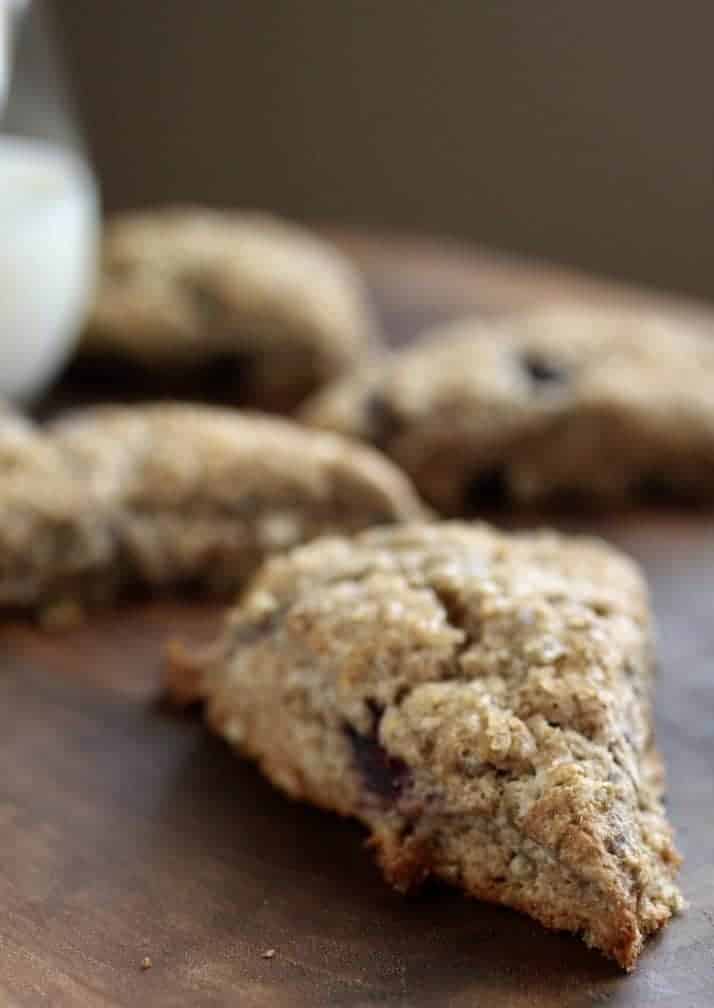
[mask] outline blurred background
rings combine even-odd
[[[54,10],[73,78],[78,108],[108,210],[179,200],[267,207],[305,221],[349,223],[364,229],[445,235],[571,264],[606,275],[714,298],[711,243],[714,232],[714,126],[710,107],[714,84],[714,4],[707,0],[678,3],[502,0],[498,3],[354,0],[168,0],[159,4],[139,0],[54,0]]]

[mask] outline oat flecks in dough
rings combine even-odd
[[[134,579],[155,589],[187,582],[224,592],[240,585],[266,555],[330,531],[350,531],[420,515],[423,509],[406,479],[378,453],[339,437],[307,431],[288,421],[208,407],[175,404],[143,407],[108,407],[87,411],[56,425],[54,439],[113,527],[119,550]]]
[[[79,365],[100,374],[102,363],[136,367],[127,373],[127,382],[194,398],[216,397],[239,404],[287,412],[324,383],[355,364],[374,341],[375,328],[363,281],[348,260],[328,242],[299,227],[261,213],[211,210],[197,207],[174,207],[120,215],[108,224],[103,246],[101,281],[82,343]]]
[[[68,614],[77,595],[87,599],[102,593],[110,580],[113,545],[108,529],[75,479],[64,458],[53,442],[29,422],[0,407],[0,607],[30,607],[40,609],[50,604],[56,613]]]
[[[497,506],[558,500],[599,503],[627,499],[662,501],[714,498],[714,331],[651,313],[561,305],[491,320],[467,319],[436,330],[424,342],[327,388],[304,408],[303,418],[313,425],[363,438],[382,447],[413,479],[424,497],[445,515],[469,515]]]
[[[266,556],[327,532],[353,532],[372,525],[424,517],[425,511],[407,479],[389,461],[367,447],[337,436],[302,429],[290,421],[204,406],[165,404],[158,406],[97,408],[71,415],[44,432],[9,414],[0,414],[0,605],[45,609],[47,625],[59,625],[76,614],[78,605],[136,588],[155,592],[189,586],[222,593],[237,589]]]
[[[360,819],[368,826],[385,877],[404,890],[432,873],[460,886],[470,894],[526,911],[548,927],[575,931],[626,969],[632,969],[646,936],[659,929],[682,904],[674,881],[679,861],[661,803],[662,772],[653,742],[650,703],[652,655],[646,589],[633,563],[599,541],[545,533],[505,535],[486,526],[449,523],[368,531],[353,538],[322,539],[267,562],[229,618],[223,640],[193,671],[194,698],[204,698],[210,725],[259,763],[271,780],[290,795]],[[184,701],[187,680],[185,657],[176,673]]]

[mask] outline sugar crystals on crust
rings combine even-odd
[[[661,802],[662,772],[654,745],[650,702],[652,683],[651,631],[645,586],[633,563],[600,541],[545,533],[506,535],[483,525],[448,523],[372,530],[351,538],[324,538],[267,562],[229,618],[222,640],[202,658],[178,661],[172,674],[181,699],[204,699],[210,725],[257,762],[271,780],[290,795],[362,820],[386,877],[403,890],[433,873],[478,897],[522,910],[551,928],[575,931],[627,970],[633,967],[646,937],[663,926],[682,904],[675,880],[679,860]]]

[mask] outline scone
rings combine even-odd
[[[105,523],[115,545],[114,574],[125,586],[137,585],[153,591],[190,585],[222,593],[237,588],[269,553],[290,547],[322,533],[356,531],[372,525],[422,517],[425,511],[407,479],[390,462],[371,449],[335,435],[307,430],[289,421],[204,406],[167,404],[138,407],[101,407],[72,414],[50,428],[51,440],[81,483],[98,519]]]
[[[445,515],[467,515],[510,504],[574,503],[581,504],[628,500],[714,500],[714,340],[710,331],[660,316],[574,307],[541,308],[495,321],[465,320],[433,332],[431,339],[329,388],[305,407],[303,418],[312,425],[360,437],[384,449],[412,478],[424,497]]]
[[[367,825],[385,877],[402,890],[432,874],[462,887],[468,894],[525,911],[550,928],[572,930],[628,970],[633,967],[646,936],[660,929],[682,905],[674,880],[679,861],[661,803],[662,771],[654,745],[650,701],[652,678],[651,628],[645,586],[633,563],[600,541],[545,533],[506,535],[484,525],[445,523],[377,529],[349,538],[325,538],[267,562],[230,616],[221,642],[195,660],[176,650],[169,683],[179,701],[204,700],[210,725],[246,754],[288,795],[355,817]]]
[[[76,480],[56,446],[42,433],[28,422],[8,411],[0,410],[0,607],[30,607],[38,610],[74,602],[78,596],[92,598],[103,593],[110,575],[113,546],[107,527],[96,513],[81,484]]]
[[[260,213],[220,211],[187,207],[124,214],[109,223],[104,240],[100,284],[80,350],[68,377],[94,384],[105,399],[173,397],[222,401],[277,411],[291,411],[305,396],[359,360],[372,340],[375,328],[361,278],[343,255],[329,243],[299,228]]]

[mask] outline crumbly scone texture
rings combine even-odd
[[[581,502],[629,499],[710,499],[714,498],[714,333],[705,328],[656,314],[560,305],[493,320],[470,319],[441,328],[422,343],[328,388],[304,408],[303,418],[312,425],[349,434],[377,444],[409,474],[427,500],[446,515],[472,515],[485,508],[513,503],[538,503],[561,499]]]
[[[653,741],[650,699],[652,672],[651,631],[645,585],[632,562],[600,541],[541,533],[507,535],[482,524],[434,523],[371,530],[351,538],[325,538],[268,561],[229,617],[222,640],[195,659],[175,651],[168,682],[178,700],[204,700],[210,725],[257,762],[275,784],[289,794],[365,822],[386,878],[404,890],[433,873],[473,894],[524,911],[551,928],[575,931],[627,970],[633,967],[646,936],[660,929],[683,904],[674,880],[679,861],[661,803],[662,771]]]
[[[146,369],[142,378],[157,387],[175,385],[192,397],[216,395],[244,405],[274,410],[291,410],[308,394],[355,363],[374,340],[374,323],[363,283],[356,270],[334,246],[300,228],[264,214],[181,207],[123,214],[108,224],[103,244],[101,276],[96,300],[83,339],[81,356],[135,364]]]
[[[266,556],[324,533],[357,531],[371,525],[420,518],[426,512],[407,479],[389,461],[367,447],[332,434],[311,431],[286,420],[206,406],[164,404],[139,407],[101,407],[72,414],[49,428],[52,442],[74,474],[112,537],[121,581],[156,589],[189,585],[224,593],[240,586]]]
[[[102,574],[110,570],[112,543],[106,527],[54,444],[29,422],[7,410],[0,410],[0,606],[45,608],[73,602],[77,594],[92,595],[101,589]]]

